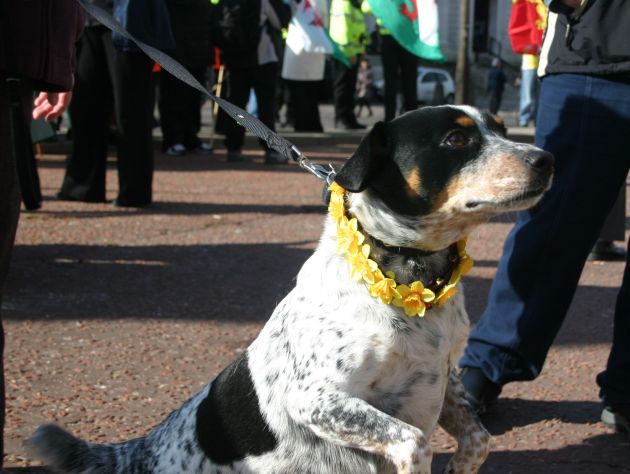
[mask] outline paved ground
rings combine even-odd
[[[54,199],[63,175],[63,146],[46,146],[39,163],[45,198],[42,210],[22,214],[3,312],[7,336],[6,373],[8,396],[6,439],[7,463],[12,473],[41,472],[23,468],[38,464],[23,451],[22,442],[40,422],[55,421],[94,442],[119,441],[144,434],[201,387],[250,343],[276,304],[290,288],[297,271],[317,243],[325,211],[320,200],[321,183],[294,165],[264,166],[260,150],[251,142],[246,151],[251,162],[228,165],[220,148],[214,156],[157,157],[154,206],[145,210],[124,210],[107,205],[61,202]],[[620,263],[588,263],[569,317],[552,351],[542,377],[531,383],[507,385],[503,399],[484,421],[494,436],[493,451],[481,473],[579,473],[601,474],[630,472],[630,445],[598,422],[600,410],[594,376],[604,367],[610,343],[614,300],[623,269]],[[481,313],[511,216],[484,226],[470,237],[470,252],[478,264],[465,280],[468,310],[475,321]],[[288,134],[313,160],[340,164],[356,146],[358,134],[305,135]],[[455,445],[441,430],[434,435],[435,473],[445,464]],[[108,173],[108,197],[115,197],[116,177],[113,165]],[[526,137],[532,130],[511,130]]]

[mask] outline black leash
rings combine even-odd
[[[220,97],[216,96],[210,92],[185,68],[171,57],[159,50],[136,39],[110,14],[101,8],[85,0],[77,0],[88,13],[106,27],[132,41],[147,55],[164,69],[183,82],[201,92],[215,102],[231,117],[239,124],[258,137],[265,141],[270,148],[280,153],[284,156],[296,162],[299,166],[331,185],[334,179],[335,171],[331,164],[329,169],[319,164],[312,162],[293,144],[283,137],[271,130],[259,120],[242,109]]]

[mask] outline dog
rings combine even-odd
[[[497,214],[529,208],[537,203],[549,187],[553,173],[553,156],[531,145],[506,140],[504,126],[495,117],[468,106],[424,107],[373,127],[334,178],[330,209],[319,245],[300,270],[294,289],[282,300],[249,348],[204,388],[145,437],[114,445],[97,445],[80,440],[52,423],[37,428],[28,445],[48,466],[60,473],[306,473],[310,474],[431,473],[432,450],[429,439],[439,423],[459,444],[444,472],[462,474],[476,473],[488,454],[490,438],[467,401],[455,368],[466,341],[469,325],[459,278],[465,262],[471,263],[461,243],[474,228]]]

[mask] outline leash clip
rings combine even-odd
[[[333,182],[336,175],[336,172],[332,164],[327,165],[329,168],[317,163],[310,161],[294,144],[291,148],[294,161],[296,161],[300,167],[310,172],[320,179],[326,181],[329,187]]]

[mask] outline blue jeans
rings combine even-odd
[[[507,239],[490,292],[486,309],[471,334],[460,366],[481,368],[489,379],[500,385],[513,381],[530,380],[539,375],[549,349],[567,313],[586,259],[627,175],[630,163],[630,149],[626,143],[630,127],[630,84],[581,75],[560,74],[542,80],[536,131],[536,145],[555,154],[556,162],[552,188],[535,208],[518,213],[516,224]],[[623,281],[616,303],[613,343],[606,370],[596,377],[603,400],[630,402],[630,265],[626,263]]]
[[[530,121],[534,119],[536,113],[537,91],[538,87],[537,76],[536,77],[537,71],[534,69],[521,69],[521,78],[519,104],[519,116],[518,120],[519,126],[526,126]]]

